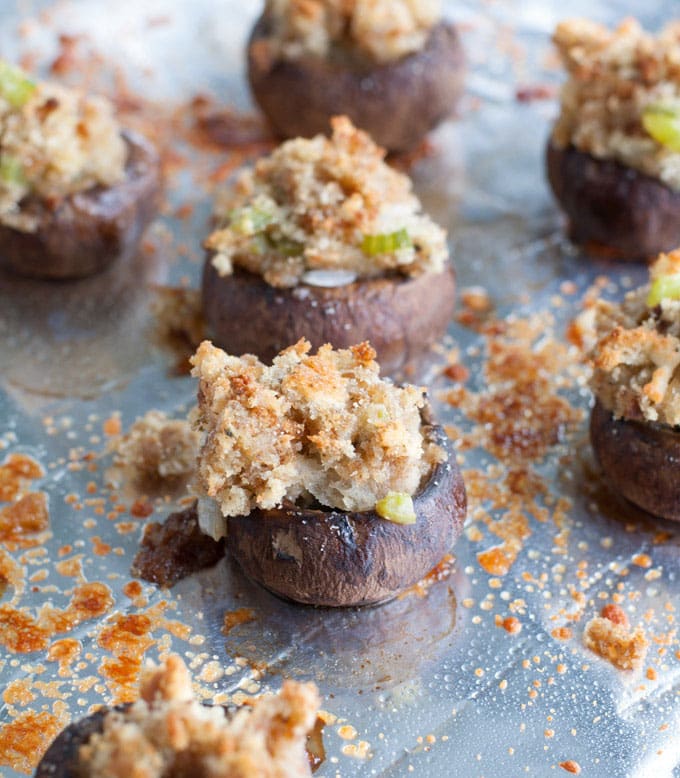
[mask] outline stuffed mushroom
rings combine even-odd
[[[341,113],[347,115],[389,151],[406,151],[416,146],[428,132],[452,112],[463,90],[464,54],[455,26],[441,19],[441,3],[437,0],[303,0],[268,0],[264,12],[254,27],[248,47],[248,74],[254,96],[276,133],[283,137],[312,136],[326,131],[331,117]]]
[[[592,350],[593,371],[592,384],[595,402],[591,417],[590,431],[593,448],[605,475],[617,491],[634,504],[659,517],[680,521],[680,481],[677,476],[677,467],[680,460],[680,277],[680,249],[660,256],[650,268],[650,283],[627,294],[621,305],[601,300],[587,315],[594,317],[595,344]]]
[[[135,249],[146,226],[155,214],[160,186],[159,158],[153,146],[139,134],[121,128],[114,117],[112,104],[105,98],[87,95],[54,83],[35,81],[19,69],[0,60],[0,265],[22,275],[48,279],[65,279],[82,277],[101,271],[116,259],[129,256]]]
[[[597,253],[623,260],[644,260],[680,245],[680,50],[680,23],[670,24],[657,37],[644,32],[635,20],[629,18],[613,31],[581,18],[559,23],[553,39],[569,76],[561,94],[561,109],[549,140],[546,157],[548,176],[552,189],[568,220],[569,235],[574,242]]]
[[[277,356],[269,368],[252,355],[232,357],[205,341],[192,359],[199,382],[196,425],[203,435],[196,480],[201,528],[216,539],[226,534],[228,548],[248,576],[283,598],[307,604],[329,606],[354,606],[384,602],[425,576],[452,546],[461,532],[467,502],[463,482],[443,431],[432,423],[422,388],[407,385],[400,387],[380,378],[374,350],[366,343],[335,352],[328,344],[314,353],[303,339]]]
[[[228,775],[234,778],[246,778],[256,774],[286,778],[301,778],[312,775],[306,747],[307,734],[315,724],[319,699],[314,685],[285,681],[279,695],[264,696],[243,708],[204,705],[194,698],[189,671],[179,657],[170,655],[163,666],[146,668],[141,677],[140,699],[131,705],[101,710],[67,727],[56,739],[45,754],[36,771],[36,778],[110,778],[134,776],[138,778],[159,778],[171,775],[196,775],[211,778]]]
[[[419,365],[430,346],[444,334],[453,314],[455,283],[444,232],[424,213],[407,177],[385,164],[383,151],[345,117],[333,119],[333,136],[288,141],[244,172],[216,209],[219,226],[205,242],[209,252],[204,267],[202,298],[206,323],[216,344],[233,354],[252,353],[268,362],[284,348],[305,336],[316,348],[327,342],[341,349],[370,338],[385,373],[392,374]]]

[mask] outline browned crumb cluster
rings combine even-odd
[[[646,301],[651,287],[645,286],[628,293],[621,304],[600,300],[581,317],[580,325],[586,334],[586,340],[594,341],[591,356],[594,370],[591,385],[594,393],[605,408],[613,413],[616,418],[636,419],[661,422],[673,426],[680,424],[680,380],[677,369],[680,364],[680,300],[665,298],[651,308]],[[680,249],[667,254],[661,254],[650,268],[650,279],[653,285],[656,279],[680,275]]]
[[[272,45],[282,56],[293,59],[303,55],[328,56],[333,48],[354,48],[364,56],[378,63],[389,62],[421,49],[425,43],[430,30],[441,16],[441,0],[267,0],[266,12],[273,25]]]
[[[115,463],[132,469],[139,479],[159,480],[176,478],[192,474],[195,468],[198,448],[198,436],[186,420],[169,420],[163,412],[152,410],[135,421],[126,434],[115,444]]]
[[[621,670],[630,670],[640,668],[646,656],[649,644],[643,629],[639,627],[631,631],[627,623],[611,619],[604,615],[593,618],[587,622],[583,635],[583,644],[590,650],[602,657]]]
[[[179,657],[171,655],[163,667],[146,670],[141,677],[140,700],[124,712],[111,712],[105,717],[103,733],[92,736],[80,750],[81,773],[93,778],[160,778],[167,775],[192,774],[213,778],[250,778],[255,775],[265,778],[298,778],[311,774],[305,747],[306,734],[315,723],[319,701],[314,685],[285,681],[278,696],[265,696],[228,718],[221,706],[203,706],[194,698],[189,673]]]
[[[646,33],[634,19],[628,19],[612,31],[601,25],[584,19],[570,19],[562,22],[556,28],[554,40],[569,76],[561,94],[561,112],[553,131],[552,141],[561,148],[571,145],[598,158],[612,158],[662,180],[673,188],[680,188],[680,154],[658,143],[644,129],[641,116],[648,105],[676,105],[680,96],[680,24],[672,22],[657,36]]]
[[[441,461],[445,454],[438,446],[423,441],[421,413],[425,401],[423,389],[412,386],[398,387],[380,378],[374,350],[366,343],[336,352],[327,344],[311,355],[309,343],[303,339],[277,356],[269,368],[252,355],[233,357],[204,341],[194,357],[194,374],[199,378],[198,409],[195,422],[203,434],[196,487],[200,494],[215,499],[224,516],[247,515],[254,507],[273,508],[286,499],[293,501],[310,496],[327,506],[353,511],[370,509],[391,490],[414,495],[436,461]]]

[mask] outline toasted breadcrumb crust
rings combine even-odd
[[[398,387],[380,378],[374,350],[366,343],[335,352],[328,344],[311,355],[309,342],[302,340],[280,353],[269,368],[252,355],[232,357],[206,341],[202,343],[193,359],[193,374],[199,378],[198,403],[195,425],[203,433],[196,488],[200,496],[214,498],[224,517],[249,514],[254,507],[267,509],[280,506],[282,501],[314,498],[324,506],[351,511],[371,510],[390,490],[414,495],[434,464],[447,456],[441,448],[424,440],[420,410],[424,405],[424,390],[413,386]]]
[[[669,24],[656,36],[646,33],[635,19],[627,19],[612,31],[601,25],[584,19],[569,19],[558,24],[553,39],[569,75],[561,93],[561,113],[554,127],[552,137],[554,144],[561,148],[571,145],[598,158],[611,158],[661,180],[673,189],[680,189],[680,155],[657,143],[643,128],[641,119],[644,109],[651,104],[680,105],[680,22]]]
[[[346,116],[332,119],[332,139],[321,135],[308,139],[299,138],[285,142],[242,174],[225,202],[217,203],[218,217],[224,225],[207,238],[206,247],[217,253],[212,262],[221,275],[232,274],[234,264],[261,276],[273,287],[294,287],[307,270],[338,269],[354,271],[358,277],[373,277],[393,272],[408,276],[441,271],[448,256],[445,232],[421,211],[421,204],[413,193],[410,179],[384,163],[385,152],[374,143],[366,133],[355,128]],[[366,235],[387,235],[403,230],[408,234],[409,244],[389,251],[367,254],[361,247]]]
[[[584,645],[590,650],[602,657],[619,669],[626,670],[631,670],[639,668],[645,659],[649,644],[644,632],[639,626],[634,631],[605,617],[599,616],[593,618],[586,624],[583,636]]]
[[[31,194],[51,201],[100,185],[107,187],[123,181],[128,151],[110,102],[103,97],[93,96],[49,82],[37,83],[28,100],[20,107],[14,107],[0,95],[0,158],[14,169],[10,175],[0,176],[0,222],[28,233],[38,228],[35,219],[21,212],[21,200]]]
[[[162,411],[151,410],[133,423],[129,430],[115,445],[115,456],[116,464],[131,468],[140,478],[163,479],[189,475],[195,470],[198,450],[199,436],[192,428],[187,420],[169,420]]]
[[[677,369],[680,364],[680,300],[664,299],[652,309],[647,304],[649,284],[629,293],[620,305],[600,299],[588,313],[584,329],[593,329],[595,343],[590,354],[594,370],[591,380],[591,388],[603,406],[617,418],[658,422],[673,426],[680,424],[680,376]],[[667,254],[662,254],[650,268],[650,279],[680,273],[680,249]]]
[[[422,49],[431,29],[441,18],[441,0],[267,0],[266,13],[273,24],[273,41],[279,54],[288,59],[296,59],[305,55],[327,57],[338,47],[355,52],[377,63],[390,62]]]
[[[319,702],[315,685],[285,681],[279,694],[264,696],[227,719],[222,706],[206,707],[194,698],[188,670],[179,657],[171,654],[164,666],[147,668],[141,677],[140,699],[124,712],[111,712],[105,717],[103,733],[92,736],[79,752],[80,775],[91,778],[159,778],[163,776],[192,774],[204,778],[300,778],[311,774],[305,746],[307,732],[314,726]]]

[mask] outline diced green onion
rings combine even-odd
[[[680,106],[665,104],[652,104],[645,108],[642,115],[642,124],[646,132],[657,142],[674,152],[680,152]]]
[[[680,300],[680,275],[668,275],[657,277],[652,281],[646,302],[648,307],[655,307],[664,299]]]
[[[390,253],[403,248],[409,248],[413,245],[407,230],[403,228],[395,232],[383,234],[365,235],[361,244],[361,248],[364,253],[370,256],[385,253]]]
[[[7,155],[0,155],[0,179],[3,183],[20,185],[26,182],[25,175],[22,164],[17,158]]]
[[[22,69],[0,60],[0,96],[10,104],[13,108],[21,108],[30,98],[36,87],[35,83],[30,80]]]
[[[300,256],[303,252],[304,248],[303,244],[285,237],[275,238],[270,237],[270,241],[272,248],[280,254],[286,257],[293,257]]]
[[[254,206],[245,206],[232,210],[229,214],[229,227],[234,231],[243,235],[249,236],[261,232],[274,221],[274,215],[270,212]]]
[[[411,496],[405,493],[395,492],[389,492],[386,497],[379,500],[376,504],[375,509],[379,516],[395,523],[403,525],[408,525],[416,523],[416,514]]]

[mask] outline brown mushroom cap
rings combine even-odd
[[[248,576],[281,597],[305,604],[336,607],[370,605],[386,601],[425,576],[441,559],[461,534],[466,510],[466,496],[463,480],[442,427],[427,425],[424,432],[429,438],[449,451],[448,461],[435,466],[425,485],[413,498],[417,519],[414,525],[400,525],[380,517],[374,511],[358,512],[304,508],[291,504],[272,510],[255,509],[248,516],[228,518],[227,547]]]
[[[272,59],[267,52],[271,25],[264,14],[255,25],[248,46],[248,72],[251,87],[256,100],[277,134],[285,138],[308,137],[328,131],[330,117],[342,114],[349,116],[354,124],[367,131],[379,145],[391,151],[406,151],[416,146],[429,131],[452,112],[463,90],[464,55],[456,27],[443,21],[433,27],[423,49],[391,63],[352,67],[329,59],[307,55],[295,60]]]
[[[57,280],[84,277],[101,271],[119,257],[129,256],[135,249],[145,228],[156,213],[160,188],[160,167],[158,155],[153,145],[139,134],[126,130],[122,134],[129,150],[124,181],[110,187],[99,186],[65,197],[55,205],[35,196],[26,197],[20,204],[22,211],[36,217],[39,225],[36,232],[23,232],[8,226],[0,225],[0,262],[16,273],[31,277]]]
[[[208,256],[204,267],[202,292],[204,317],[215,344],[232,354],[252,353],[268,363],[283,349],[303,337],[307,338],[315,349],[329,342],[338,350],[368,340],[376,351],[383,373],[392,375],[417,364],[429,347],[443,336],[453,315],[455,300],[455,276],[450,264],[442,272],[425,274],[414,278],[395,276],[361,280],[340,287],[324,288],[301,284],[293,288],[281,289],[270,286],[259,276],[237,268],[232,276],[220,276]]]
[[[664,251],[668,251],[680,245],[680,192],[675,191],[657,179],[610,159],[598,159],[571,146],[560,150],[549,140],[546,153],[547,175],[554,194],[568,218],[570,239],[576,243],[602,247],[608,255],[620,260],[643,261]]]
[[[651,514],[667,519],[680,520],[680,480],[678,476],[678,464],[680,460],[680,434],[669,426],[650,422],[616,419],[597,400],[591,413],[590,436],[593,449],[603,471],[613,487],[628,500]]]

